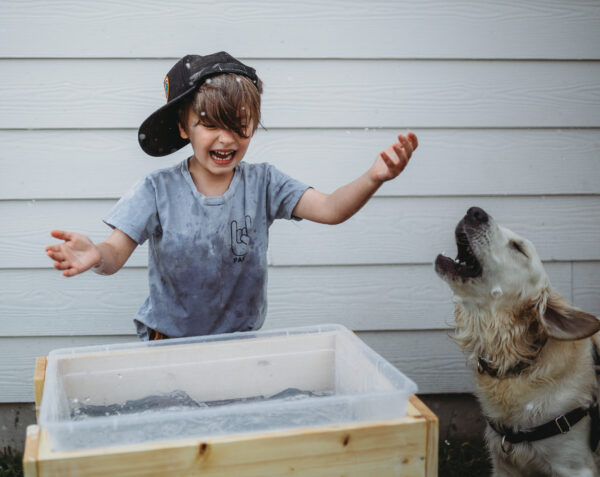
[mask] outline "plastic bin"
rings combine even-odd
[[[49,354],[39,425],[49,433],[52,450],[56,451],[198,437],[204,437],[397,418],[405,415],[409,395],[416,392],[417,385],[367,346],[350,331],[338,324],[317,327],[219,335],[152,342],[54,350]]]

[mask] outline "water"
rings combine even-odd
[[[288,388],[271,396],[254,396],[231,399],[207,401],[198,401],[189,396],[185,391],[178,390],[163,394],[147,396],[136,400],[129,400],[122,404],[96,405],[87,404],[89,397],[82,401],[76,398],[71,399],[70,415],[73,421],[79,421],[91,418],[136,414],[142,414],[160,412],[167,412],[188,411],[195,408],[209,408],[226,406],[243,403],[278,400],[293,401],[305,399],[332,396],[334,391],[305,391],[295,388]]]

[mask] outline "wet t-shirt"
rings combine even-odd
[[[187,159],[177,165],[150,173],[123,196],[103,220],[111,227],[120,229],[140,245],[148,239],[148,262],[149,294],[137,313],[134,320],[140,337],[147,340],[148,327],[171,337],[193,336],[260,329],[266,314],[268,229],[276,218],[292,219],[292,212],[307,186],[279,171],[272,165],[241,162],[236,168],[229,188],[223,196],[207,197],[199,193],[191,179]]]

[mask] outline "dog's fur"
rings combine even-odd
[[[545,271],[532,243],[498,224],[483,210],[473,206],[459,223],[455,231],[458,253],[456,261],[439,254],[434,267],[438,274],[451,288],[455,296],[456,329],[453,336],[476,370],[479,357],[486,359],[498,374],[475,371],[476,393],[486,418],[515,431],[533,428],[552,420],[580,406],[588,406],[598,394],[599,389],[594,365],[592,340],[599,341],[600,321],[595,317],[571,306],[551,288]],[[495,476],[598,476],[598,457],[590,450],[589,439],[591,419],[587,416],[566,433],[533,442],[525,442],[502,448],[500,435],[488,425],[486,431],[486,439],[492,459]]]

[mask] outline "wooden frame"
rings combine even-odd
[[[406,417],[380,422],[371,422],[222,437],[129,445],[104,448],[55,452],[51,450],[48,434],[36,424],[28,427],[23,461],[25,477],[68,476],[104,477],[109,476],[161,476],[167,474],[207,477],[222,477],[226,476],[253,477],[288,475],[300,475],[310,477],[329,477],[340,474],[349,477],[375,476],[437,477],[438,457],[438,419],[414,394],[410,398]],[[40,406],[44,381],[46,358],[38,358],[34,378],[36,409]]]

